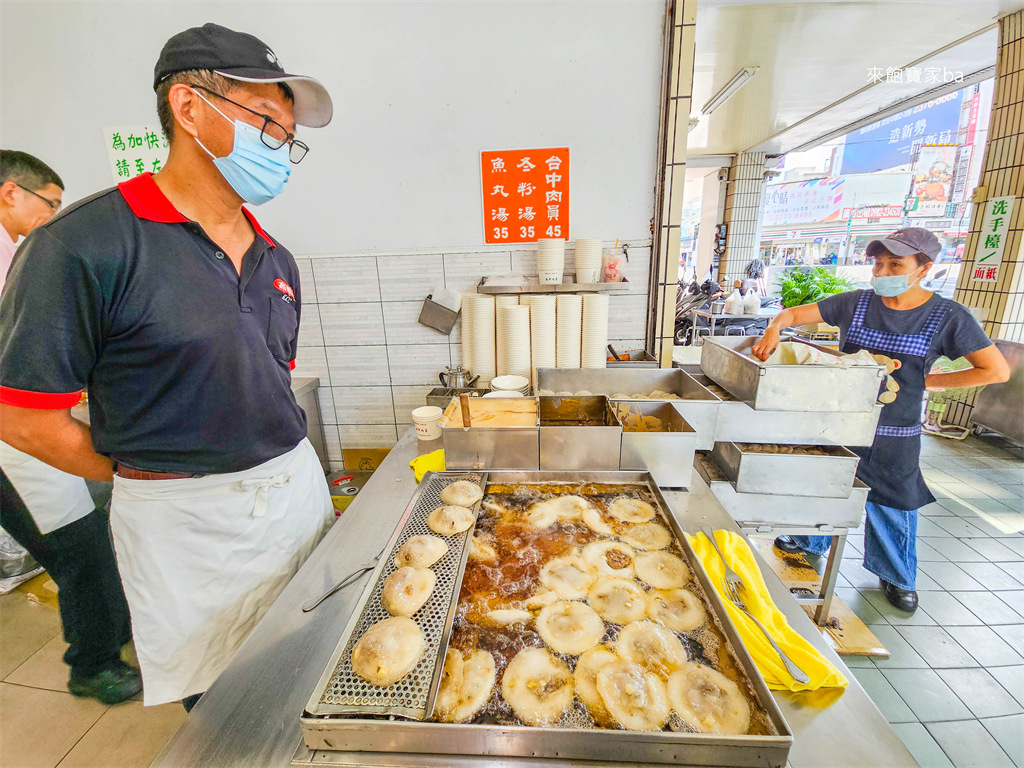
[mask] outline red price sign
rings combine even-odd
[[[481,152],[482,191],[485,243],[521,243],[534,242],[542,238],[569,238],[569,148],[555,148]]]

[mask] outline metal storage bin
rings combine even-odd
[[[712,450],[721,399],[681,369],[627,369],[623,368],[579,369],[539,368],[537,389],[555,392],[574,392],[585,391],[606,396],[614,402],[629,402],[640,403],[653,401],[612,397],[618,394],[648,393],[657,390],[675,394],[680,400],[670,400],[697,435],[696,450]]]
[[[884,373],[882,365],[840,367],[821,365],[768,365],[753,357],[749,352],[757,339],[750,337],[709,337],[702,347],[701,368],[704,373],[738,399],[756,410],[834,412],[870,412],[874,410]],[[821,347],[815,347],[825,353],[839,357],[839,352]]]
[[[457,388],[435,387],[428,392],[426,396],[426,405],[431,406],[435,406],[445,409],[451,401],[452,397],[458,397],[462,394],[466,394],[470,397],[480,397],[487,390],[472,388]]]
[[[869,446],[873,443],[882,405],[876,405],[872,411],[858,412],[778,411],[756,411],[744,402],[723,398],[719,405],[713,442],[725,441],[758,443],[763,441],[787,444]],[[715,384],[704,374],[694,374],[693,378],[704,387]],[[705,449],[698,445],[698,450],[710,450],[713,445]]]
[[[781,526],[852,528],[858,527],[862,521],[869,488],[859,480],[855,480],[850,496],[844,499],[817,497],[806,497],[796,498],[772,494],[739,493],[733,484],[710,457],[698,455],[695,461],[695,468],[707,484],[715,497],[732,518],[742,524],[767,525],[775,528]]]
[[[467,428],[460,426],[442,426],[442,435],[446,469],[512,469],[535,470],[539,469],[539,431],[537,425],[530,427],[472,426]],[[536,403],[537,398],[528,398]]]
[[[685,488],[690,485],[697,434],[679,413],[674,404],[657,402],[617,402],[612,405],[623,427],[619,465],[620,470],[649,471],[659,487],[674,488]],[[659,420],[660,428],[654,431],[631,430],[629,425],[630,417],[634,415],[640,417],[652,417]]]
[[[618,470],[622,432],[622,428],[606,397],[602,396],[582,397],[550,397],[539,397],[539,464],[541,470]]]
[[[823,497],[841,499],[849,498],[853,485],[859,457],[848,449],[838,446],[815,446],[816,450],[827,451],[828,455],[809,455],[805,453],[775,453],[754,451],[744,448],[749,443],[718,442],[710,455],[733,483],[737,492],[745,494],[771,494],[802,497]],[[785,446],[799,450],[801,446]]]

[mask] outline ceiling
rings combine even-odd
[[[936,88],[935,82],[871,84],[871,68],[942,68],[968,76],[994,67],[998,35],[995,23],[999,17],[1024,8],[1024,0],[887,0],[881,1],[809,0],[781,3],[756,0],[699,0],[691,116],[699,116],[701,107],[744,67],[759,67],[757,74],[733,97],[689,132],[689,156],[729,154],[753,149],[778,154],[805,148],[836,131]]]

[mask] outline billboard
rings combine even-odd
[[[922,146],[915,164],[912,184],[906,207],[907,217],[944,217],[950,196],[958,149],[956,145],[944,146]]]
[[[845,175],[883,171],[911,163],[914,144],[947,144],[957,142],[963,91],[957,91],[937,98],[872,123],[847,135],[840,168],[831,173]]]

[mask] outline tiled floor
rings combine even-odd
[[[888,659],[845,657],[845,661],[923,767],[1024,767],[1024,532],[1024,462],[987,443],[971,438],[963,443],[924,436],[921,468],[938,502],[922,510],[918,531],[920,609],[911,618],[891,607],[880,590],[878,579],[861,567],[862,532],[849,536],[836,591],[892,653]]]
[[[140,699],[113,706],[106,706],[91,700],[75,698],[67,692],[67,668],[61,659],[66,647],[61,634],[57,611],[52,607],[32,601],[23,591],[16,591],[0,597],[0,768],[139,768],[149,765],[185,716],[180,703],[144,708]]]
[[[923,510],[919,525],[920,609],[910,618],[890,607],[880,590],[877,578],[860,567],[862,535],[849,536],[838,592],[892,652],[886,660],[847,657],[846,662],[923,766],[1024,767],[1024,483],[1024,462],[973,438],[963,443],[924,437],[923,470],[939,502]],[[111,707],[72,697],[66,690],[66,669],[60,659],[65,647],[55,609],[37,604],[18,591],[0,598],[0,768],[131,768],[148,765],[185,716],[179,704],[144,709],[138,700]]]

